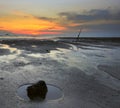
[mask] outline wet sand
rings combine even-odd
[[[0,43],[0,86],[1,84],[0,91],[0,108],[120,108],[120,77],[119,73],[120,69],[120,46],[119,42],[110,42],[112,41],[106,42],[107,41],[96,42],[86,41],[74,42],[74,39],[69,39],[47,40],[17,39],[1,40]],[[17,95],[17,91],[20,86],[28,83],[33,83],[38,81],[43,79],[46,83],[55,85],[61,88],[64,95],[60,100],[49,101],[45,100],[44,102],[38,102],[24,101]]]

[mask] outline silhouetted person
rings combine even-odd
[[[39,99],[44,100],[48,91],[47,86],[45,82],[46,81],[42,81],[42,80],[32,85],[27,88],[27,94],[30,99],[33,100]]]

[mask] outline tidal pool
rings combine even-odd
[[[54,100],[62,99],[63,98],[63,94],[62,90],[58,87],[54,85],[50,84],[47,84],[48,91],[46,96],[45,101]],[[18,95],[20,99],[27,101],[30,101],[29,97],[27,95],[27,87],[33,85],[31,84],[26,84],[22,85],[18,88],[17,92],[17,96]]]

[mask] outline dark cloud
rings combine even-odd
[[[55,18],[45,17],[34,17],[41,20],[53,21],[57,20]]]
[[[67,12],[69,13],[65,12],[63,12],[58,14],[60,15],[58,16],[66,18],[66,20],[71,21],[77,22],[78,21],[82,21],[85,20],[83,21],[90,19],[88,20],[92,19],[91,20],[93,19],[92,16],[85,15],[81,15],[76,13],[71,13]]]
[[[82,27],[84,30],[84,28],[88,30],[89,31],[94,32],[98,31],[103,32],[109,32],[113,33],[118,32],[120,33],[120,11],[118,12],[114,12],[114,13],[109,10],[110,9],[102,10],[96,9],[92,9],[92,10],[81,13],[67,12],[62,12],[58,14],[61,19],[63,19],[63,22],[67,22],[67,24],[65,25],[71,33],[72,32],[78,30]],[[74,24],[71,27],[70,23]],[[63,24],[64,26],[64,23]]]
[[[59,13],[59,16],[62,17],[66,18],[66,20],[76,22],[86,21],[101,20],[120,20],[120,12],[118,12],[114,14],[109,11],[110,10],[104,10],[95,9],[88,11],[81,14],[68,12],[63,12]]]
[[[109,15],[110,13],[110,11],[108,10],[101,10],[97,9],[93,9],[89,11],[88,10],[88,14],[99,15]]]

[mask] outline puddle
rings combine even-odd
[[[0,47],[3,49],[8,49],[10,52],[11,53],[18,51],[17,49],[17,48],[10,47],[9,45],[5,44],[0,44]],[[18,53],[20,52],[16,52]]]
[[[0,56],[0,61],[2,62],[6,62],[6,61],[10,62],[10,60],[16,59],[18,55],[19,55],[23,52],[22,51],[16,48],[10,46],[6,44],[0,44],[0,48],[1,48],[3,52],[2,56]],[[1,51],[0,53],[2,53]]]
[[[62,99],[63,95],[62,90],[58,87],[54,85],[48,84],[47,85],[48,91],[46,96],[45,101],[54,100]],[[17,91],[17,95],[18,95],[20,99],[28,101],[30,100],[28,96],[27,95],[27,87],[33,85],[31,84],[26,84],[21,86],[20,86]]]
[[[38,46],[34,45],[31,45],[32,48],[36,48]]]

